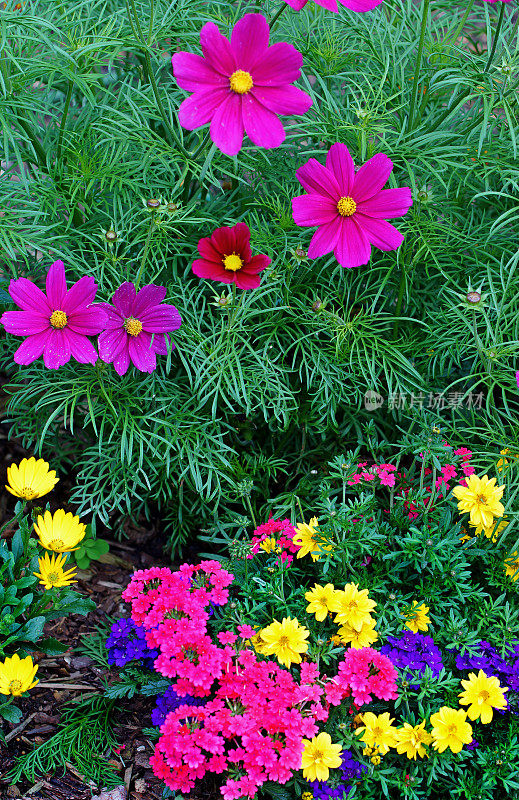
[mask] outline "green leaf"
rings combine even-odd
[[[38,643],[38,649],[46,654],[51,656],[55,656],[63,654],[68,649],[68,645],[67,645],[52,637],[44,639]]]
[[[22,711],[18,707],[11,703],[7,703],[0,706],[0,716],[9,722],[16,724],[21,720],[22,716]]]
[[[18,637],[22,640],[35,643],[43,633],[43,629],[47,618],[43,616],[37,616],[27,621],[19,632]]]

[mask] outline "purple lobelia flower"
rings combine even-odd
[[[101,304],[93,304],[97,288],[93,277],[84,276],[67,290],[63,261],[58,260],[51,265],[46,278],[46,294],[30,280],[22,277],[10,282],[9,294],[22,311],[5,311],[0,320],[8,333],[27,337],[14,354],[15,363],[28,365],[43,355],[44,365],[50,369],[57,369],[67,363],[71,357],[81,363],[96,363],[98,354],[87,337],[97,335],[105,327],[106,315]]]
[[[405,672],[410,671],[423,674],[427,665],[431,670],[434,677],[438,677],[443,668],[442,655],[439,649],[435,644],[431,636],[407,631],[399,637],[387,636],[388,644],[383,645],[380,651],[387,656],[398,669],[402,678],[409,677]],[[414,692],[419,690],[419,684],[411,684],[411,688]]]
[[[147,643],[144,627],[138,625],[130,619],[121,619],[112,624],[110,633],[105,643],[108,652],[107,659],[109,664],[114,664],[118,667],[123,667],[128,663],[134,661],[140,662],[144,666],[152,670],[154,661],[158,656],[158,650],[150,649]]]
[[[146,285],[137,292],[133,283],[125,282],[116,291],[113,297],[113,306],[107,303],[101,305],[107,313],[106,329],[99,337],[99,354],[105,362],[113,362],[116,372],[120,375],[126,374],[131,362],[141,372],[153,372],[156,367],[156,354],[167,355],[166,337],[171,332],[178,329],[181,324],[180,314],[174,306],[163,303],[166,293],[166,288],[152,284]]]
[[[167,715],[171,712],[184,705],[188,705],[199,706],[204,704],[206,698],[195,698],[189,695],[181,697],[176,692],[173,686],[170,686],[163,695],[158,696],[156,702],[156,708],[151,712],[152,725],[159,727],[165,722]]]

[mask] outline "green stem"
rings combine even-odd
[[[418,93],[418,83],[422,62],[423,49],[428,16],[428,12],[430,0],[423,0],[422,22],[416,62],[413,83],[413,91],[410,106],[407,129],[408,131],[412,130],[413,117]]]
[[[57,157],[60,158],[62,149],[62,141],[71,100],[73,88],[73,83],[69,78],[67,93],[65,101],[64,109],[61,121],[57,145]]]
[[[484,71],[485,74],[488,71],[492,63],[501,30],[504,17],[505,3],[501,1],[501,6],[498,20],[493,40],[492,45],[491,51],[486,65]]]
[[[395,317],[392,334],[392,338],[395,339],[398,333],[399,322],[406,280],[406,273],[405,268],[406,267],[402,266],[400,282],[398,293],[397,302],[395,312]]]
[[[151,214],[150,224],[145,242],[143,257],[141,263],[135,282],[135,287],[136,291],[138,290],[143,271],[146,263],[151,242],[152,234],[155,226],[154,213]]]
[[[456,30],[452,36],[449,44],[453,44],[455,43],[464,27],[465,24],[474,4],[474,0],[470,0],[461,21],[458,26]]]
[[[245,500],[255,529],[257,527],[257,523],[255,517],[252,507],[251,501],[249,496],[245,494]]]
[[[287,3],[283,2],[282,6],[280,7],[274,15],[269,23],[269,26],[270,30],[273,30],[274,26],[278,19],[285,10],[287,7]]]

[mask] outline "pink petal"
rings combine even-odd
[[[107,303],[101,303],[97,306],[104,310],[106,317],[104,325],[106,329],[110,329],[119,328],[123,326],[124,320],[124,316],[119,313],[114,307]]]
[[[115,370],[118,375],[124,375],[127,371],[130,365],[130,358],[129,351],[128,347],[123,347],[119,352],[113,361],[113,365]]]
[[[252,75],[254,86],[278,86],[292,83],[300,77],[300,73],[303,62],[302,54],[291,45],[285,42],[281,42],[270,46],[259,63],[258,62],[254,68]]]
[[[285,1],[292,9],[296,10],[300,10],[305,6],[308,1],[309,0],[285,0]]]
[[[258,61],[262,59],[268,47],[269,39],[269,25],[265,17],[257,13],[250,13],[238,20],[233,29],[231,37],[231,46],[233,50],[238,68],[250,72]]]
[[[337,243],[334,249],[334,254],[340,266],[347,268],[356,267],[368,263],[371,255],[371,249],[369,241],[361,227],[353,217],[343,217],[340,221],[340,231]]]
[[[278,117],[272,112],[267,109],[253,97],[250,93],[243,96],[242,103],[242,114],[244,127],[247,134],[253,143],[258,146],[268,149],[278,147],[285,140],[285,131]]]
[[[221,263],[223,255],[220,251],[218,251],[212,241],[212,237],[204,237],[198,241],[198,249],[200,254],[205,260],[219,264]]]
[[[199,278],[214,280],[226,283],[232,283],[233,279],[232,275],[233,275],[232,271],[226,269],[221,265],[199,259],[193,262],[192,266],[192,270]]]
[[[340,220],[336,220],[326,223],[320,226],[313,236],[308,249],[308,258],[316,258],[322,256],[334,250],[340,231]]]
[[[51,315],[53,310],[50,305],[47,298],[40,288],[36,286],[33,282],[25,278],[10,281],[9,289],[9,293],[14,302],[25,311],[35,311],[39,313]]]
[[[333,174],[315,159],[312,158],[296,171],[296,176],[299,181],[305,190],[311,194],[317,194],[327,196],[336,203],[342,195],[337,181]]]
[[[220,104],[212,119],[210,129],[210,135],[212,140],[222,152],[228,155],[236,155],[239,151],[241,147],[243,138],[243,126],[241,106],[241,96],[231,92],[225,101]]]
[[[71,347],[68,339],[63,330],[59,329],[51,329],[48,333],[43,355],[45,366],[50,369],[57,369],[67,363],[71,357]]]
[[[381,153],[374,156],[359,169],[355,176],[352,194],[354,200],[359,203],[372,197],[379,192],[387,181],[393,168],[393,163],[386,155]]]
[[[271,259],[267,256],[263,254],[258,254],[251,258],[244,269],[239,272],[245,274],[258,273],[262,271],[270,265]]]
[[[215,23],[210,22],[204,25],[200,33],[200,40],[204,57],[215,70],[228,78],[237,68],[236,61],[230,43],[220,32]]]
[[[214,230],[211,239],[214,247],[219,253],[219,261],[221,262],[224,255],[228,255],[232,253],[236,250],[236,238],[234,229],[231,227],[223,226]]]
[[[142,314],[150,307],[158,305],[165,299],[167,291],[165,287],[153,284],[147,284],[141,288],[137,294],[133,312],[136,318],[140,319]]]
[[[124,282],[119,287],[114,294],[113,299],[113,303],[117,310],[121,313],[124,318],[130,317],[133,313],[133,310],[136,298],[136,292],[134,284],[128,282]]]
[[[21,336],[28,336],[40,333],[49,329],[50,327],[49,317],[43,315],[43,314],[32,311],[8,311],[3,314],[0,321],[4,326],[8,333]]]
[[[247,273],[242,270],[234,273],[235,278],[234,279],[236,284],[238,288],[245,290],[256,288],[260,285],[261,281],[260,275],[255,273],[251,274]]]
[[[407,187],[402,188],[398,188],[382,190],[373,197],[369,199],[357,204],[357,212],[370,217],[388,219],[402,216],[407,213],[412,204],[411,189]]]
[[[250,229],[245,223],[241,222],[234,225],[232,229],[234,234],[236,247],[236,252],[242,256],[243,260],[248,261],[250,258],[251,253],[250,248]]]
[[[310,194],[298,196],[292,199],[292,205],[294,222],[300,226],[314,226],[329,222],[339,218],[337,208],[337,204],[329,198],[321,195]]]
[[[372,9],[381,4],[384,0],[338,0],[341,4],[353,11],[362,13]],[[320,2],[320,0],[316,0],[316,2]]]
[[[40,357],[44,350],[50,330],[45,332],[29,336],[18,348],[14,354],[14,360],[17,364],[24,365],[28,365]]]
[[[64,265],[63,261],[59,260],[52,264],[47,274],[46,283],[46,291],[49,302],[53,310],[60,309],[65,298],[67,291]]]
[[[153,307],[143,313],[140,317],[144,331],[150,333],[166,333],[178,329],[181,324],[181,318],[177,309],[173,305],[164,304]]]
[[[338,8],[336,0],[315,0],[316,3],[322,7],[323,7],[333,12],[337,12]]]
[[[77,306],[83,306],[91,304],[95,297],[97,286],[93,277],[85,276],[78,281],[68,290],[62,303],[61,310],[65,311],[67,315],[74,311]]]
[[[302,114],[306,113],[311,106],[313,101],[310,96],[298,88],[290,85],[282,86],[257,86],[252,89],[251,94],[264,106],[271,111],[277,114],[284,115]]]
[[[90,336],[99,334],[106,326],[108,316],[104,309],[95,304],[89,307],[78,308],[77,310],[69,314],[66,330],[71,330],[78,334],[85,336]]]
[[[186,52],[180,52],[173,55],[172,60],[173,74],[180,88],[190,92],[211,86],[218,86],[229,88],[229,77],[223,75],[212,68],[205,59],[198,55]]]
[[[71,354],[74,359],[80,363],[88,363],[95,364],[98,359],[98,355],[92,343],[84,336],[74,332],[68,328],[67,331],[66,336],[71,348]]]
[[[99,335],[98,342],[99,353],[103,361],[108,363],[112,362],[122,349],[127,349],[127,341],[129,337],[124,328],[119,328],[114,330],[104,331]]]
[[[151,349],[151,336],[142,331],[138,336],[131,337],[128,345],[129,355],[132,362],[140,371],[147,372],[151,372],[155,370],[156,366],[156,353],[154,349]]]
[[[355,219],[358,220],[370,242],[376,247],[384,251],[390,251],[396,249],[402,244],[404,237],[392,224],[383,220],[366,217],[361,214],[355,214]]]
[[[181,104],[178,111],[178,117],[181,125],[188,130],[194,130],[206,124],[212,120],[216,110],[223,104],[230,95],[230,89],[226,88],[211,88],[197,91],[192,95],[184,100]]]
[[[353,160],[346,145],[341,143],[337,143],[332,146],[328,152],[326,160],[326,168],[336,177],[342,196],[350,196],[351,191],[353,186],[355,173]]]
[[[167,342],[169,342],[170,348],[174,350],[175,345],[172,341],[170,336],[166,334],[167,335],[155,335],[152,346],[155,351],[158,355],[168,355],[168,347]]]

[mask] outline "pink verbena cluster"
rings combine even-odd
[[[353,486],[365,481],[370,482],[376,481],[378,485],[391,487],[395,486],[395,476],[396,466],[389,464],[383,464],[368,466],[368,462],[359,462],[357,465],[357,471],[347,483]]]
[[[174,791],[189,792],[207,772],[231,773],[220,789],[225,800],[255,796],[258,788],[268,780],[285,784],[300,767],[303,748],[302,738],[317,735],[316,719],[327,719],[327,713],[320,701],[323,689],[312,683],[299,685],[288,671],[271,661],[259,661],[255,653],[246,648],[237,654],[220,677],[213,697],[202,707],[184,706],[170,713],[161,729],[161,736],[150,762],[155,773]],[[310,681],[318,675],[308,664],[307,674],[302,676]],[[314,716],[312,709],[320,713]]]
[[[447,495],[451,489],[451,480],[460,485],[466,485],[465,478],[474,473],[475,469],[469,462],[472,455],[471,451],[464,447],[453,450],[451,446],[445,440],[444,446],[452,451],[452,455],[459,456],[455,463],[448,463],[440,468],[441,474],[435,479],[434,484],[437,499],[441,499]],[[408,513],[410,519],[418,518],[419,514],[418,508],[414,502],[410,500],[406,500],[404,506]],[[402,495],[407,497],[412,487],[407,483],[407,477],[405,473],[397,473],[402,483]],[[424,478],[426,478],[434,473],[430,468],[424,468]],[[429,496],[432,491],[432,484],[425,486],[425,490]],[[422,501],[424,506],[428,505],[430,498],[426,498]]]
[[[339,705],[344,698],[351,695],[354,703],[359,707],[372,701],[372,696],[385,700],[396,699],[398,695],[396,682],[397,674],[396,670],[389,658],[370,647],[366,647],[358,649],[351,648],[346,651],[343,661],[339,664],[337,676],[329,681],[326,687],[327,700],[333,705]]]
[[[290,564],[300,548],[300,546],[294,543],[293,538],[296,532],[295,528],[288,519],[278,520],[271,517],[267,522],[257,527],[254,531],[252,541],[252,553],[249,558],[261,551],[268,552],[274,552],[280,555],[275,564],[280,561],[286,565]]]

